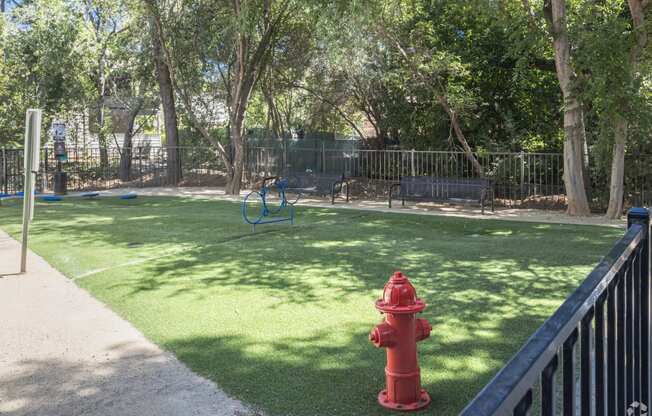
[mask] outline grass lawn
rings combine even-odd
[[[31,241],[32,249],[140,329],[147,337],[172,352],[196,372],[215,381],[231,395],[272,415],[365,415],[388,414],[377,405],[376,396],[384,383],[385,352],[369,343],[366,335],[382,318],[372,305],[389,276],[398,268],[408,275],[428,305],[423,315],[434,325],[431,337],[419,344],[422,383],[433,399],[429,414],[454,415],[462,408],[577,285],[623,232],[610,228],[478,220],[340,210],[298,208],[296,225],[280,224],[261,226],[255,235],[242,221],[237,203],[180,198],[142,197],[127,202],[114,198],[87,200],[68,198],[59,203],[38,203]],[[0,207],[0,227],[19,237],[21,209],[18,201]]]

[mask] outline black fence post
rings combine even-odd
[[[138,151],[139,156],[138,158],[139,164],[138,162],[139,168],[139,179],[141,189],[144,185],[143,184],[143,178],[142,159],[143,155],[142,154],[142,146],[139,146]]]
[[[649,229],[650,221],[650,214],[647,208],[631,208],[627,214],[627,228],[630,228],[634,224],[638,224],[647,225]]]
[[[4,146],[2,149],[3,173],[3,184],[4,186],[3,193],[7,194],[8,192],[8,169],[7,162],[6,149]]]
[[[48,175],[49,169],[48,156],[49,158],[48,152],[48,148],[46,147],[44,148],[43,149],[43,174],[44,182],[43,180],[45,190],[50,188],[50,184]]]
[[[636,355],[640,357],[636,367],[636,372],[635,379],[638,383],[637,390],[640,391],[640,397],[633,399],[640,402],[640,406],[650,407],[650,390],[650,324],[651,320],[650,309],[650,290],[651,286],[650,281],[650,213],[648,209],[642,208],[633,208],[628,211],[627,220],[628,229],[635,224],[640,224],[647,229],[646,237],[641,245],[641,251],[639,259],[639,267],[633,271],[639,293],[637,295],[635,301],[637,304],[636,312],[638,320],[640,323],[640,328],[636,328],[635,338],[641,341],[636,343],[635,348],[638,347],[639,351]]]

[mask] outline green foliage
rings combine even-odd
[[[49,125],[49,121],[54,115],[82,108],[78,102],[84,91],[80,88],[79,75],[85,71],[83,64],[83,50],[79,47],[80,37],[80,21],[62,0],[36,0],[15,8],[10,18],[2,17],[1,38],[0,42],[4,58],[0,78],[0,143],[22,143],[22,133],[26,108],[44,108],[45,120],[43,125]]]
[[[609,174],[611,166],[612,148],[614,141],[614,123],[617,118],[624,118],[629,124],[627,153],[631,155],[650,153],[649,138],[652,134],[652,125],[650,71],[650,55],[645,53],[637,71],[632,72],[630,54],[636,40],[628,7],[626,0],[610,0],[602,2],[579,1],[575,4],[571,29],[571,35],[576,45],[575,61],[580,90],[586,109],[587,126],[592,160],[592,180],[598,189],[608,189]],[[644,176],[652,173],[652,169],[641,166],[636,173]]]
[[[0,32],[4,60],[0,65],[0,143],[18,143],[22,141],[23,120],[26,109],[32,107],[43,108],[45,117],[43,125],[47,129],[52,119],[66,119],[89,111],[92,117],[96,115],[100,97],[112,97],[119,101],[133,101],[134,96],[144,99],[152,105],[154,95],[152,66],[147,45],[149,41],[142,29],[136,13],[127,13],[127,2],[108,0],[81,1],[77,0],[35,0],[19,4],[10,15],[2,17]],[[91,128],[105,136],[113,132],[113,124],[109,116],[104,125]]]
[[[204,128],[222,143],[228,142],[232,87],[237,66],[235,44],[242,33],[254,47],[263,37],[266,16],[283,16],[249,99],[244,129],[256,129],[274,137],[297,132],[331,131],[349,135],[378,136],[369,146],[395,145],[415,149],[449,149],[456,146],[449,116],[442,106],[443,99],[451,106],[473,150],[561,152],[563,139],[561,96],[554,66],[552,45],[543,11],[543,0],[483,0],[451,1],[441,0],[325,1],[273,0],[266,15],[264,0],[242,0],[240,13],[234,13],[233,1],[152,0],[161,17],[177,88],[181,129],[186,129],[184,143],[199,143],[184,102],[190,103]],[[0,21],[0,51],[5,58],[0,63],[0,143],[21,143],[24,112],[28,107],[43,107],[47,117],[65,118],[89,109],[94,117],[102,91],[100,79],[105,78],[108,94],[130,104],[136,96],[155,106],[157,89],[154,82],[150,33],[151,15],[143,0],[34,0],[17,7]],[[652,63],[649,45],[634,77],[629,70],[629,52],[634,40],[626,0],[568,0],[569,31],[579,95],[583,101],[594,183],[603,186],[609,177],[614,117],[625,117],[629,123],[628,154],[652,153]],[[108,117],[101,131],[109,136],[114,126]],[[253,46],[246,59],[253,59]]]

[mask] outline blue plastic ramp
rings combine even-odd
[[[55,195],[47,195],[40,198],[44,201],[49,202],[54,202],[61,201],[63,198],[61,196]]]
[[[138,197],[139,196],[135,193],[131,192],[120,196],[120,199],[125,200],[134,199]]]

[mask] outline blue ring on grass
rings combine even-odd
[[[120,199],[125,200],[134,199],[138,197],[138,195],[134,193],[130,193],[120,196]]]

